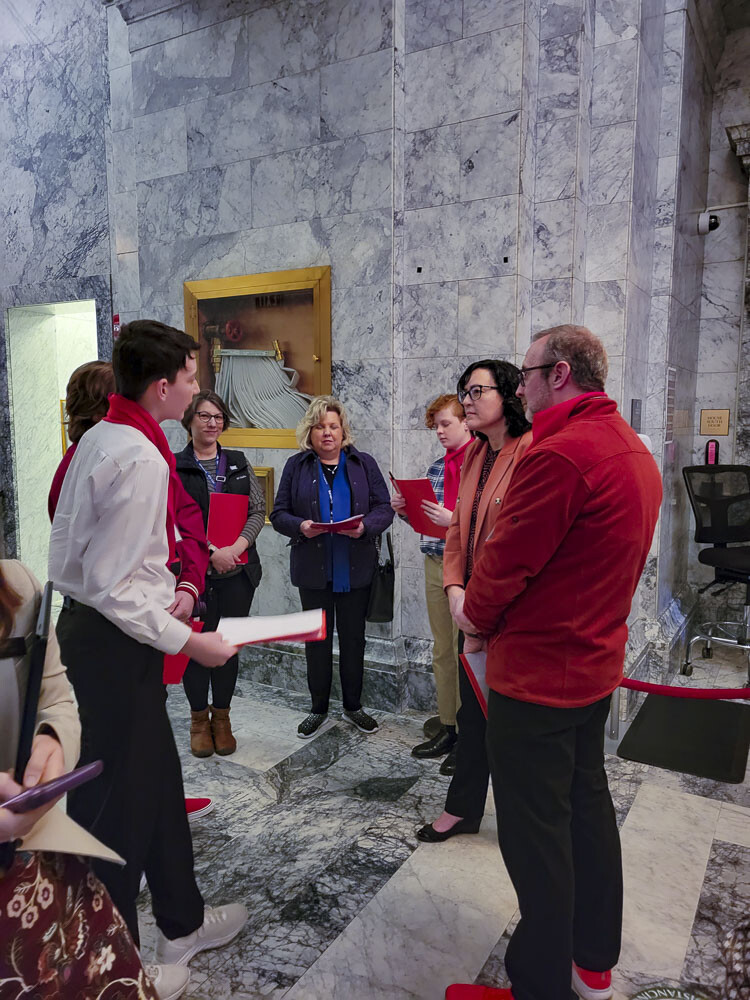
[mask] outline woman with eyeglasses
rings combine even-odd
[[[531,443],[531,430],[516,391],[522,376],[518,368],[509,362],[498,360],[482,360],[469,366],[458,380],[457,395],[464,408],[466,425],[476,438],[467,451],[462,468],[456,507],[447,533],[443,561],[443,583],[453,613],[457,597],[465,588],[485,541],[492,532],[515,466]],[[442,842],[458,834],[477,833],[484,813],[489,777],[489,770],[485,748],[486,719],[464,669],[459,668],[460,705],[457,715],[458,739],[455,749],[455,768],[443,812],[435,821],[417,830],[417,839],[428,842]],[[473,652],[484,648],[483,639],[459,632],[459,650]]]
[[[216,547],[208,537],[210,557],[203,598],[205,602],[204,632],[215,631],[221,617],[242,617],[248,614],[262,571],[255,543],[265,521],[265,499],[257,478],[242,452],[222,448],[217,438],[230,426],[229,410],[221,397],[209,389],[196,394],[181,422],[188,432],[189,440],[185,449],[176,455],[176,470],[188,494],[198,503],[207,528],[211,494],[218,492],[249,496],[247,521],[231,545]],[[198,757],[207,757],[213,754],[227,755],[236,751],[236,741],[231,728],[230,709],[238,673],[238,656],[234,655],[222,667],[207,669],[191,659],[183,677],[183,685],[191,707],[191,752]],[[240,559],[246,551],[247,563]],[[207,700],[211,687],[212,703]]]

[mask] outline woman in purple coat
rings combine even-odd
[[[373,457],[354,448],[348,419],[341,402],[330,396],[315,397],[296,431],[300,452],[290,458],[285,465],[270,518],[275,530],[291,538],[291,580],[298,587],[303,609],[324,608],[328,627],[325,641],[306,643],[307,675],[312,701],[311,713],[298,725],[299,738],[310,738],[327,718],[332,680],[332,631],[335,620],[339,641],[339,665],[344,709],[343,719],[367,734],[378,730],[378,722],[362,710],[361,703],[365,641],[365,622],[371,584],[378,559],[376,539],[391,524],[394,515],[385,481]],[[316,523],[341,521],[357,514],[364,517],[354,528],[332,535],[312,526]]]

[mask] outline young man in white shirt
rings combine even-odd
[[[162,681],[163,653],[183,652],[207,667],[219,666],[237,651],[217,633],[198,634],[177,617],[181,611],[169,565],[175,546],[174,458],[159,424],[165,419],[179,419],[197,391],[195,342],[183,332],[151,320],[125,324],[114,349],[113,362],[118,392],[110,397],[109,414],[83,436],[66,476],[53,522],[48,576],[66,599],[58,624],[61,652],[78,700],[83,729],[81,764],[100,758],[105,764],[103,775],[69,795],[69,814],[127,860],[124,868],[103,862],[94,865],[138,944],[137,901],[141,872],[146,872],[158,929],[157,961],[185,965],[196,952],[229,942],[248,919],[244,906],[236,904],[206,910],[194,879],[192,843],[185,808],[180,764],[166,709],[166,691]],[[165,973],[165,982],[156,985],[162,997],[175,997],[185,988]]]

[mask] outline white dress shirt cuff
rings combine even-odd
[[[179,652],[184,646],[192,634],[192,630],[190,626],[171,616],[159,638],[158,643],[154,643],[160,650],[168,654],[174,654]]]

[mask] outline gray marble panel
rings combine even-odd
[[[110,116],[112,131],[114,132],[123,130],[132,126],[133,113],[131,68],[128,64],[116,69],[111,70],[109,79],[110,87]]]
[[[652,284],[653,294],[666,294],[671,290],[674,229],[671,225],[654,229]]]
[[[134,137],[136,180],[143,181],[186,172],[188,164],[187,134],[185,110],[182,106],[137,118],[134,122]]]
[[[250,273],[297,268],[329,264],[331,262],[324,235],[321,231],[319,223],[301,222],[251,230],[242,234],[242,244],[244,248],[244,266],[246,271],[233,273]],[[332,279],[335,284],[336,275],[332,273]]]
[[[579,54],[580,38],[577,34],[563,37],[548,39],[540,44],[539,53],[538,104],[537,117],[538,121],[547,121],[573,115],[578,111],[580,82],[579,77]]]
[[[115,69],[130,64],[130,55],[128,39],[128,28],[119,10],[115,6],[107,7],[107,28],[108,62],[110,72]]]
[[[563,279],[534,281],[532,285],[532,334],[551,327],[571,322],[572,316],[572,277]]]
[[[418,569],[402,568],[401,626],[402,634],[414,637],[427,638],[431,636],[424,591],[424,569]]]
[[[644,149],[648,149],[650,157],[658,155],[659,139],[659,127],[661,108],[661,70],[641,50],[639,61],[636,101],[638,125],[637,130],[637,137]]]
[[[632,193],[632,172],[634,133],[635,127],[634,122],[625,122],[620,124],[593,128],[591,134],[591,159],[589,185],[589,203],[593,205],[625,201],[630,200]]]
[[[453,41],[462,37],[463,0],[410,0],[406,3],[405,30],[405,43],[407,52],[423,49]]]
[[[358,286],[332,291],[332,356],[334,360],[361,359],[382,359],[392,354],[392,330],[391,326],[392,304],[391,285],[376,285]]]
[[[137,209],[135,191],[113,194],[114,220],[114,234],[115,250],[117,254],[127,253],[137,250],[138,244]]]
[[[517,197],[506,197],[418,210],[406,213],[405,271],[409,283],[421,283],[477,277],[488,277],[513,273],[515,266],[517,235]]]
[[[148,47],[132,54],[133,88],[133,106],[135,116],[149,114],[246,87],[249,83],[249,61],[247,31],[243,18],[235,18]]]
[[[525,13],[528,20],[529,13],[525,9],[524,0],[503,0],[499,2],[495,0],[463,0],[463,7],[464,37],[494,30],[519,23],[524,20]],[[529,9],[534,5],[528,4]]]
[[[190,172],[143,182],[138,185],[138,230],[141,241],[168,240],[179,237],[210,236],[231,232],[250,227],[253,221],[251,189],[252,164],[249,160],[237,163]]]
[[[556,37],[576,34],[583,30],[585,0],[542,0],[541,6],[540,35],[540,40],[544,41]]]
[[[461,133],[459,125],[451,125],[417,132],[406,136],[405,177],[405,208],[412,209],[439,205],[460,200]]]
[[[600,0],[596,3],[595,26],[595,43],[597,47],[626,39],[631,39],[637,37],[640,14],[640,5],[639,0]]]
[[[652,280],[654,233],[652,220],[641,212],[636,204],[632,204],[630,238],[628,252],[628,278],[636,283],[641,289],[650,293]],[[697,310],[697,294],[695,300]]]
[[[629,280],[627,287],[626,336],[625,353],[630,360],[637,360],[645,365],[648,361],[649,355],[649,326],[650,294]]]
[[[672,12],[666,12],[664,18],[663,53],[662,69],[664,85],[680,84],[685,41],[685,30],[686,18],[684,10]]]
[[[592,126],[609,125],[633,119],[635,115],[638,51],[638,42],[634,39],[628,39],[595,49],[592,106]]]
[[[522,29],[519,24],[510,27],[409,54],[406,58],[406,129],[415,131],[449,123],[517,110],[521,102]]]
[[[310,228],[327,250],[332,269],[332,284],[334,288],[343,288],[355,285],[375,284],[382,285],[390,279],[392,266],[392,213],[387,210],[315,220]]]
[[[641,131],[639,125],[636,125],[636,139],[633,158],[633,201],[636,208],[641,214],[653,224],[656,214],[657,184],[659,163],[657,157],[647,144],[641,142]]]
[[[192,103],[187,107],[188,158],[191,169],[225,163],[309,145],[317,141],[320,135],[320,80],[317,72],[286,78],[283,83],[263,83],[239,92]]]
[[[458,379],[468,365],[479,358],[475,355],[426,359],[407,359],[402,362],[401,369],[404,386],[409,387],[402,403],[402,426],[410,432],[419,429],[424,431],[424,416],[427,405],[441,393],[454,392]],[[427,455],[423,450],[422,454],[402,454],[402,460],[408,460],[410,467],[423,469]],[[430,449],[429,455],[434,449],[434,444]]]
[[[392,207],[392,194],[393,134],[390,130],[355,136],[346,139],[320,145],[320,167],[315,202],[317,215],[324,216],[362,212]]]
[[[720,216],[721,224],[719,229],[713,232],[706,238],[704,246],[704,263],[715,263],[740,259],[743,255],[745,238],[747,231],[748,212],[746,208],[738,208],[721,211]]]
[[[535,243],[535,227],[534,223],[535,209],[533,198],[522,194],[519,198],[518,264],[517,271],[531,281],[533,274],[533,258]]]
[[[703,265],[703,275],[700,318],[704,332],[709,333],[716,346],[717,358],[728,351],[730,355],[734,350],[734,363],[731,370],[736,370],[740,326],[742,321],[744,292],[744,261],[740,260]],[[701,370],[727,370],[714,368],[704,368]]]
[[[129,47],[131,53],[169,39],[176,38],[183,34],[184,17],[190,5],[184,3],[169,9],[160,11],[152,16],[137,20],[133,20],[129,25]]]
[[[361,0],[355,5],[346,0],[327,0],[322,29],[324,44],[323,56],[327,62],[338,62],[383,49],[394,49],[394,9],[390,0]],[[290,6],[294,9],[297,3],[292,2]]]
[[[656,201],[655,224],[659,227],[672,225],[674,219],[677,173],[677,156],[663,156],[658,159]]]
[[[626,281],[622,280],[585,282],[584,325],[590,328],[602,341],[608,353],[615,356],[624,354],[625,348],[625,339]]]
[[[509,116],[494,116],[476,121],[463,122],[460,127],[460,198],[465,201],[515,194],[518,189],[519,137],[520,114],[516,113]]]
[[[535,282],[541,279],[556,278],[572,275],[573,266],[575,198],[556,200],[535,205],[533,276]]]
[[[458,316],[458,354],[513,359],[515,348],[518,285],[516,276],[459,281]]]
[[[532,318],[531,295],[532,281],[520,273],[517,277],[516,335],[516,341],[515,345],[516,355],[513,363],[520,365],[531,341],[531,322]]]
[[[320,72],[320,125],[322,138],[339,138],[387,129],[392,125],[393,96],[392,91],[392,54],[390,50],[383,50],[322,68]]]
[[[588,214],[588,245],[586,251],[586,281],[607,281],[625,278],[627,273],[627,259],[629,232],[630,205],[626,203],[615,203],[606,205],[590,206]]]
[[[361,447],[366,451],[375,452],[378,446],[374,440],[367,441],[367,428],[379,428],[378,434],[382,437],[391,426],[391,361],[335,361],[332,367],[334,392],[346,407],[352,427]]]
[[[536,180],[535,197],[537,201],[543,202],[569,198],[575,194],[576,185],[577,147],[579,119],[577,115],[538,122],[536,126]]]
[[[134,132],[132,128],[122,132],[112,134],[112,150],[114,189],[115,193],[130,191],[135,191],[136,183]]]
[[[738,369],[740,350],[740,332],[739,327],[735,330],[730,327],[712,319],[701,319],[698,364],[699,374],[720,372],[736,375]],[[733,383],[728,390],[730,395],[734,395],[735,389]],[[734,383],[733,377],[729,382]]]
[[[660,117],[659,142],[659,156],[675,155],[678,150],[679,116],[681,101],[681,89],[679,84],[670,84],[662,86],[662,95]]]
[[[418,358],[455,355],[457,351],[458,308],[458,282],[406,285],[403,290],[403,357]]]
[[[255,161],[252,173],[252,194],[253,206],[252,225],[256,227],[273,226],[310,219],[316,216],[316,191],[320,182],[320,148],[316,146],[306,146],[301,148],[263,157]]]

